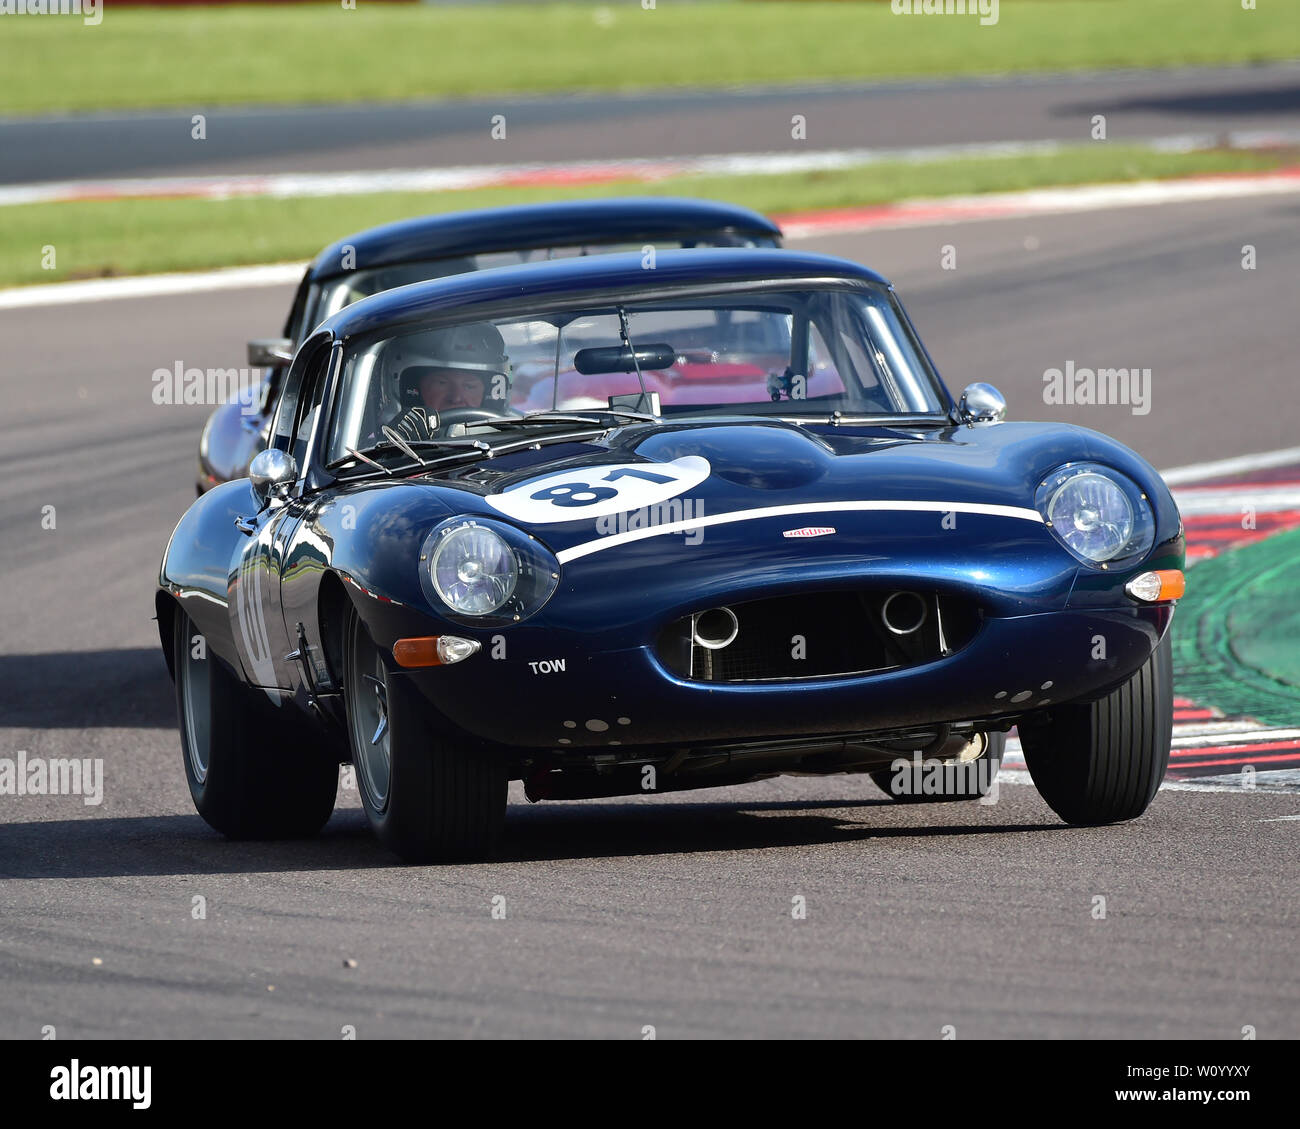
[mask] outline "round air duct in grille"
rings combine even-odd
[[[892,633],[899,636],[907,636],[916,632],[925,622],[928,610],[926,601],[917,593],[905,591],[897,591],[890,594],[884,601],[881,607],[881,619],[887,629]]]
[[[739,629],[738,619],[733,611],[726,606],[699,613],[693,617],[692,636],[694,643],[708,650],[720,650],[727,647],[736,639]]]

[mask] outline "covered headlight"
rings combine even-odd
[[[510,547],[501,536],[489,528],[468,524],[449,530],[435,545],[429,568],[437,595],[453,610],[472,617],[489,614],[503,607],[514,592],[519,578],[519,565]]]
[[[449,619],[486,626],[517,622],[538,610],[554,591],[559,579],[559,563],[536,539],[508,524],[491,519],[453,518],[436,526],[424,543],[421,555],[421,584],[432,605]]]
[[[1154,516],[1147,498],[1135,483],[1112,469],[1096,464],[1077,463],[1061,467],[1043,480],[1036,494],[1036,504],[1054,534],[1075,557],[1090,564],[1101,564],[1132,558],[1145,553],[1151,548],[1154,537]]]
[[[1134,526],[1133,507],[1117,484],[1098,473],[1083,473],[1072,478],[1057,490],[1048,502],[1047,516],[1057,534],[1077,555],[1095,562],[1106,561],[1115,556],[1130,540]]]

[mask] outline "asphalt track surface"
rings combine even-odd
[[[84,178],[354,170],[864,147],[902,147],[1028,140],[1090,141],[1093,114],[1105,114],[1109,141],[1135,141],[1158,136],[1295,129],[1300,106],[1300,64],[1273,64],[1247,68],[1204,68],[1034,76],[618,95],[507,96],[383,105],[229,109],[195,106],[160,112],[0,120],[0,184]],[[793,140],[790,121],[796,113],[806,118],[807,140]],[[191,118],[206,114],[206,140],[191,139]],[[491,136],[494,115],[505,115],[506,137]]]
[[[951,1024],[959,1037],[1239,1038],[1248,1024],[1263,1038],[1300,1037],[1300,986],[1295,975],[1296,796],[1259,792],[1163,791],[1140,821],[1101,830],[1065,828],[1028,785],[1002,785],[996,805],[895,806],[862,777],[794,778],[675,796],[511,806],[501,856],[491,864],[437,868],[401,867],[374,843],[351,791],[318,841],[293,844],[228,844],[194,814],[183,776],[171,693],[150,615],[157,562],[174,521],[191,500],[195,441],[206,407],[155,407],[150,397],[155,367],[238,365],[244,339],[275,329],[290,289],[274,288],[0,312],[0,572],[5,578],[0,639],[0,755],[103,757],[107,782],[100,807],[73,797],[0,797],[0,1037],[35,1038],[51,1023],[61,1037],[340,1037],[467,1035],[641,1038],[647,1024],[661,1037],[878,1036],[936,1038]],[[1300,273],[1300,200],[1293,196],[899,231],[803,244],[860,258],[894,277],[951,384],[993,378],[1019,418],[1060,418],[1114,432],[1162,467],[1295,444],[1294,359],[1300,347],[1293,281]],[[1078,363],[1152,367],[1152,411],[1044,406],[1041,372],[1070,358]],[[1259,270],[1241,271],[1240,246],[1258,245]],[[957,271],[938,265],[944,243],[957,247]],[[56,528],[40,528],[45,505],[56,506]],[[806,920],[791,916],[796,896],[806,899]],[[195,896],[206,899],[206,919],[192,917]]]

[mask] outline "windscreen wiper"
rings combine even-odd
[[[447,457],[452,459],[475,453],[492,454],[492,448],[486,441],[474,439],[417,440],[408,440],[396,434],[389,436],[390,428],[383,429],[385,440],[362,449],[346,448],[347,457],[334,460],[326,468],[333,470],[351,459],[368,464],[390,476],[396,473],[396,469],[407,470],[407,467],[393,468],[379,462],[371,456],[396,451],[412,459],[420,467],[431,467],[447,460],[426,460],[418,454],[417,448],[450,449],[456,453]]]
[[[640,403],[645,403],[647,399],[647,393],[644,376],[637,357],[636,349],[630,338],[629,319],[626,307],[619,305],[618,310],[621,340],[630,353],[632,361],[638,380],[640,389]]]
[[[328,464],[326,469],[335,470],[352,460],[368,464],[389,477],[421,470],[434,469],[472,457],[490,458],[523,449],[602,433],[609,430],[609,425],[599,420],[583,418],[579,422],[589,425],[581,430],[571,430],[564,433],[515,439],[507,442],[492,444],[480,439],[450,439],[406,440],[403,436],[401,444],[387,440],[362,449],[346,448],[347,455]],[[414,465],[386,466],[370,456],[397,451],[415,459]],[[426,459],[420,457],[418,451],[426,448],[448,450],[442,458]],[[516,417],[516,422],[522,423],[524,417]]]
[[[887,427],[929,425],[948,426],[951,422],[946,415],[935,413],[871,413],[852,415],[837,411],[829,413],[805,413],[797,415],[782,415],[777,418],[802,425],[817,424],[836,426],[847,425],[871,425]]]
[[[552,411],[539,411],[522,416],[480,421],[473,426],[494,427],[514,427],[558,423],[572,423],[588,425],[599,425],[604,422],[600,417],[611,417],[649,422],[660,422],[660,417],[647,413],[618,408],[594,408],[585,410],[591,414],[581,414]]]

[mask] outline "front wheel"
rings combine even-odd
[[[355,612],[350,613],[345,633],[344,689],[350,745],[361,799],[370,825],[381,843],[409,863],[479,860],[489,855],[502,830],[507,802],[507,780],[503,765],[490,751],[460,745],[437,734],[429,723],[428,707],[409,681],[409,675],[394,673]]]
[[[225,662],[209,650],[190,617],[178,607],[173,623],[173,658],[183,761],[191,795],[197,811],[211,827],[232,839],[273,839],[314,837],[331,815],[336,797],[339,758],[313,743],[309,721],[298,723],[286,712],[290,707],[273,708],[263,691],[245,685]]]
[[[1166,770],[1172,738],[1173,703],[1171,641],[1168,631],[1145,664],[1125,683],[1098,701],[1057,706],[1038,718],[1025,719],[1018,729],[1030,777],[1045,801],[1067,824],[1102,825],[1135,818],[1143,813],[1153,799]]]

